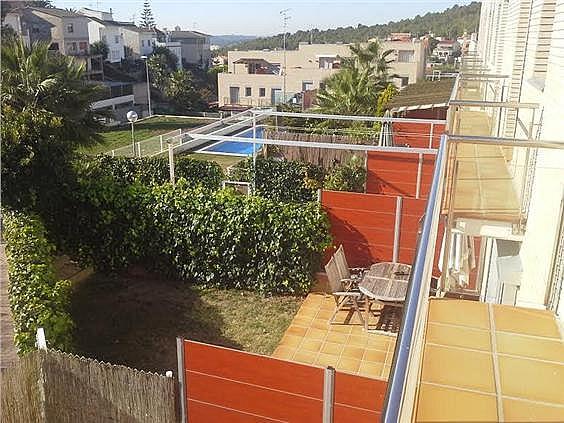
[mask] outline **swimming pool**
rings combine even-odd
[[[200,152],[229,155],[245,156],[253,154],[253,145],[254,144],[234,141],[219,141],[197,151]],[[253,131],[251,128],[240,133],[232,135],[237,137],[252,138],[253,136]],[[256,138],[262,138],[264,129],[261,127],[256,127]],[[262,146],[260,143],[255,143],[255,151],[259,151]]]

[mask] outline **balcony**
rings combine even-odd
[[[505,100],[504,77],[489,75],[477,59],[471,66],[474,74],[464,73],[458,78],[449,106],[449,129],[442,139],[424,220],[422,224],[402,324],[390,373],[384,421],[561,421],[564,416],[564,341],[557,314],[564,270],[564,248],[562,195],[564,143],[542,140],[536,104],[511,103]],[[428,298],[432,269],[437,265],[442,269],[438,298]],[[445,236],[439,235],[439,222],[445,222]]]

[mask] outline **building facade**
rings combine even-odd
[[[118,63],[125,58],[124,40],[122,32],[120,27],[120,23],[113,20],[112,12],[98,11],[86,8],[82,8],[79,12],[89,18],[88,27],[90,44],[97,42],[104,42],[108,47],[108,57],[105,59],[113,63]]]
[[[181,59],[183,64],[190,65],[194,65],[203,68],[208,68],[211,62],[210,35],[195,31],[187,31],[175,30],[168,33],[168,41],[179,43],[181,47]]]
[[[478,44],[478,52],[486,71],[501,78],[501,100],[517,106],[501,110],[498,117],[498,135],[511,138],[563,143],[562,124],[564,101],[564,0],[499,0],[482,3]],[[564,149],[542,149],[530,150],[520,149],[506,157],[517,199],[522,202],[523,211],[526,215],[526,227],[514,238],[513,255],[518,270],[512,294],[500,299],[516,305],[554,310],[563,320],[564,310],[564,292],[562,288],[564,275]],[[492,247],[490,263],[495,267],[486,277],[486,282],[495,289],[483,294],[496,299],[496,291],[502,290],[507,283],[503,279],[499,264],[506,253],[503,246]],[[489,96],[495,95],[491,90]]]
[[[138,27],[131,23],[120,22],[120,28],[126,48],[126,56],[134,59],[138,59],[142,56],[149,56],[153,51],[156,36],[156,32],[152,30]]]
[[[326,78],[339,71],[341,64],[341,58],[351,56],[350,46],[346,44],[317,44],[301,43],[297,50],[289,50],[249,51],[228,51],[228,72],[218,74],[218,93],[219,105],[268,106],[289,100],[297,94],[320,88]],[[400,75],[396,82],[399,87],[424,79],[425,58],[423,42],[415,41],[382,41],[382,50],[394,50],[391,73]]]
[[[38,41],[46,41],[51,43],[51,50],[57,51],[63,54],[76,56],[89,54],[89,41],[88,18],[80,14],[65,10],[53,8],[36,8],[26,7],[13,10],[6,15],[3,23],[11,27],[30,45]]]

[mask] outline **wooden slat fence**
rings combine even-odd
[[[276,146],[276,149],[288,160],[311,163],[322,167],[325,169],[331,169],[337,164],[343,164],[348,162],[353,156],[357,156],[364,162],[366,156],[366,152],[361,151],[298,147]],[[341,143],[344,144],[361,144],[358,138],[344,135],[338,135],[316,134],[266,130],[264,134],[265,138],[272,139],[287,140],[307,142]],[[361,142],[372,144],[371,140]]]
[[[118,366],[55,351],[36,351],[27,355],[17,364],[2,373],[1,388],[2,422],[122,422],[178,422],[176,398],[176,380],[158,374],[145,372],[123,366]]]

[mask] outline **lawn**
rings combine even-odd
[[[76,326],[76,343],[77,353],[118,364],[122,364],[145,370],[162,372],[176,369],[175,337],[180,335],[185,338],[262,354],[272,354],[302,302],[302,298],[286,296],[274,296],[266,297],[252,292],[228,289],[197,288],[182,282],[165,279],[139,270],[123,275],[110,275],[94,274],[76,285],[73,296],[72,313]]]
[[[238,156],[219,155],[215,154],[201,153],[188,153],[192,158],[200,160],[209,161],[214,161],[218,163],[224,170],[233,165],[239,162],[245,158]]]
[[[137,142],[154,136],[163,134],[181,128],[192,128],[205,125],[212,122],[212,119],[195,119],[179,117],[165,117],[159,116],[143,120],[135,124],[135,138]],[[88,154],[98,154],[127,145],[131,145],[131,127],[128,125],[121,126],[107,129],[100,133],[102,139],[100,143],[94,145],[80,150]]]

